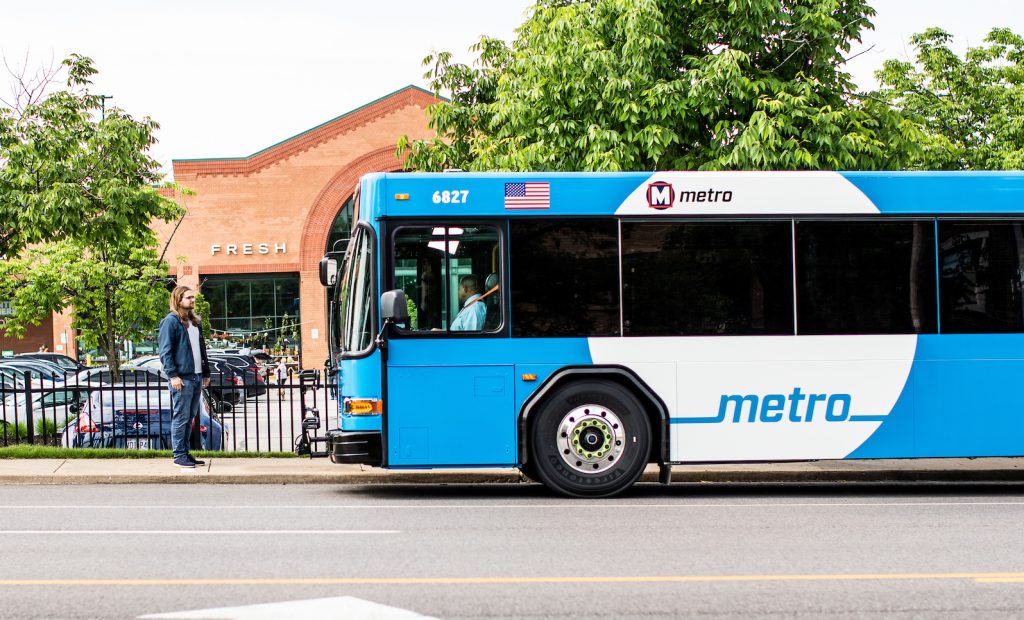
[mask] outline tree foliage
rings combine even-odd
[[[11,299],[14,313],[2,326],[7,333],[17,335],[52,312],[74,307],[74,324],[87,346],[99,346],[115,374],[120,361],[119,352],[122,341],[156,325],[157,296],[166,296],[167,263],[157,253],[157,239],[150,225],[154,219],[169,221],[180,217],[184,210],[153,187],[160,178],[158,163],[147,154],[158,125],[149,118],[137,120],[118,108],[103,109],[103,98],[89,91],[90,77],[96,73],[90,58],[74,55],[63,62],[67,73],[66,88],[40,96],[19,98],[21,104],[0,108],[0,252],[8,257],[0,262],[0,298]]]
[[[874,13],[865,0],[538,0],[511,46],[484,36],[472,50],[480,55],[474,67],[453,62],[449,52],[434,53],[425,60],[432,89],[451,98],[430,107],[430,123],[437,136],[429,140],[400,139],[398,151],[410,169],[537,170],[763,169],[869,169],[898,167],[916,140],[915,127],[877,102],[856,98],[850,76],[839,67]]]
[[[103,98],[89,91],[90,77],[96,73],[90,58],[73,55],[63,62],[67,72],[66,88],[52,92],[38,100],[28,100],[25,105],[0,108],[0,255],[15,256],[25,245],[69,236],[89,244],[104,243],[117,233],[147,229],[154,218],[166,219],[176,217],[176,204],[159,195],[151,186],[160,181],[159,164],[147,154],[159,125],[149,117],[138,120],[116,108],[107,109],[104,118],[100,119]]]
[[[992,170],[1024,168],[1024,38],[1005,28],[994,28],[987,36],[984,45],[968,49],[963,59],[950,49],[951,35],[937,27],[911,37],[910,43],[916,51],[915,62],[888,60],[876,75],[881,86],[875,95],[922,127],[922,147],[908,164],[911,168],[943,170],[969,169]]]
[[[99,348],[115,377],[119,376],[121,347],[126,339],[139,339],[153,328],[167,310],[168,291],[163,285],[168,273],[167,263],[158,260],[152,243],[136,245],[138,238],[98,248],[70,239],[33,246],[16,258],[0,265],[0,275],[9,283],[0,287],[12,300],[15,313],[3,326],[9,334],[21,334],[27,324],[36,323],[45,315],[73,306],[73,327],[87,348]]]

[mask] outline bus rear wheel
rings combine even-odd
[[[558,493],[572,497],[607,497],[615,495],[630,487],[639,477],[647,464],[651,440],[650,424],[641,404],[633,394],[614,383],[592,380],[572,382],[557,390],[542,404],[530,426],[530,464],[542,483]]]

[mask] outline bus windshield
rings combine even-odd
[[[357,354],[365,351],[370,347],[372,340],[372,251],[370,234],[364,229],[359,229],[346,252],[341,269],[342,276],[339,283],[339,301],[336,319],[340,336],[340,354]]]

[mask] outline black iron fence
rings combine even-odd
[[[0,446],[23,444],[58,446],[74,448],[170,449],[171,398],[167,379],[156,369],[123,368],[116,383],[106,369],[91,369],[80,372],[49,373],[0,367]],[[309,436],[319,436],[329,427],[337,427],[338,405],[334,375],[321,369],[292,372],[280,382],[259,372],[242,374],[213,373],[209,385],[203,390],[200,414],[191,426],[192,449],[258,452],[294,451],[302,434],[302,421],[316,414],[321,421],[318,429],[309,432]]]

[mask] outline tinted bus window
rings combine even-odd
[[[620,322],[619,297],[617,222],[613,220],[513,220],[510,225],[510,296],[512,307],[512,334],[519,337],[594,336],[618,335]]]
[[[933,221],[897,222],[798,221],[796,227],[797,317],[798,334],[835,334],[932,333],[936,332],[936,302],[934,226]]]
[[[623,224],[623,297],[626,335],[642,336],[741,334],[793,334],[792,223],[780,222],[711,223],[648,222]]]
[[[1024,332],[1024,297],[1021,292],[1024,263],[1024,223],[939,221],[940,286],[941,298],[941,331],[956,333],[1003,332]]]

